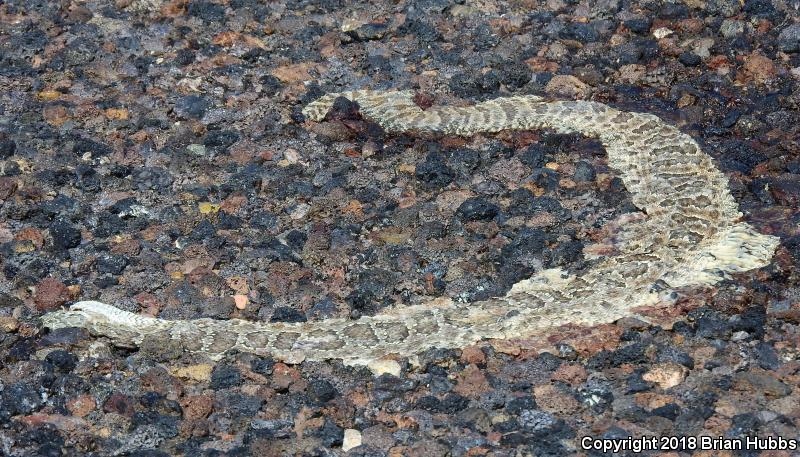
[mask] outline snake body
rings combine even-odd
[[[442,298],[425,304],[392,308],[378,315],[352,320],[343,318],[301,323],[269,323],[240,320],[166,320],[134,314],[100,302],[84,301],[72,305],[69,311],[53,311],[42,318],[48,328],[84,327],[123,346],[138,346],[147,338],[162,338],[180,341],[185,350],[201,352],[216,360],[231,348],[288,361],[339,359],[350,365],[364,365],[390,355],[410,357],[432,347],[455,348],[468,346],[480,340],[532,336],[569,324],[589,326],[613,321],[632,314],[636,308],[674,300],[678,289],[711,286],[729,275],[768,265],[779,239],[759,233],[740,219],[742,215],[728,190],[727,180],[692,138],[653,115],[621,111],[600,103],[585,101],[546,101],[532,95],[500,98],[465,107],[433,107],[421,110],[410,91],[360,91],[328,94],[309,104],[302,113],[310,120],[321,122],[339,96],[357,103],[362,115],[380,124],[387,132],[421,131],[467,136],[483,132],[550,128],[563,133],[576,133],[600,139],[607,152],[609,166],[619,174],[637,206],[647,217],[630,218],[617,236],[618,252],[613,256],[599,258],[592,268],[577,277],[558,269],[547,269],[515,284],[505,296],[466,304]]]

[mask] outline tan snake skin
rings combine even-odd
[[[600,103],[581,101],[547,102],[533,95],[501,98],[466,107],[436,107],[420,110],[409,91],[355,91],[323,96],[302,111],[310,120],[321,121],[339,95],[358,103],[362,115],[379,123],[389,132],[424,131],[463,135],[504,130],[551,128],[563,133],[575,132],[600,139],[607,152],[609,165],[619,173],[635,204],[647,217],[630,218],[617,238],[619,255],[601,258],[592,269],[577,278],[557,269],[545,270],[514,285],[506,296],[473,303],[457,303],[445,298],[421,305],[396,307],[378,315],[357,320],[338,319],[301,323],[272,323],[206,319],[171,321],[137,315],[100,302],[88,301],[75,303],[68,311],[56,311],[43,316],[45,327],[86,327],[92,334],[107,336],[117,345],[136,347],[146,338],[179,340],[186,351],[199,351],[217,360],[230,348],[270,356],[292,363],[308,360],[342,359],[348,365],[364,365],[390,355],[410,357],[432,347],[461,348],[486,338],[514,338],[542,334],[567,324],[590,325],[612,322],[633,313],[634,308],[675,300],[677,288],[711,286],[728,275],[768,265],[779,239],[759,233],[743,221],[727,186],[727,180],[693,139],[653,115],[618,111]]]

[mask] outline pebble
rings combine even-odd
[[[479,197],[474,197],[466,199],[458,208],[456,213],[464,222],[477,221],[484,221],[493,219],[499,212],[500,208],[487,200]]]
[[[360,431],[353,429],[344,429],[344,436],[342,442],[342,451],[346,452],[362,444],[362,435]]]
[[[646,372],[642,375],[642,379],[646,381],[656,383],[663,389],[668,389],[676,386],[682,383],[686,377],[689,371],[687,368],[681,365],[673,363],[661,363]]]
[[[591,92],[591,87],[572,75],[556,75],[545,85],[545,91],[548,95],[573,99],[585,99]]]
[[[176,368],[172,370],[173,375],[178,377],[200,382],[208,382],[211,378],[211,374],[214,367],[209,364],[196,364],[188,366]]]

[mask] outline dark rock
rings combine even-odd
[[[113,149],[107,145],[90,139],[78,137],[73,143],[72,152],[77,155],[81,156],[88,152],[94,157],[106,156],[112,153]]]
[[[404,33],[409,33],[422,43],[429,43],[441,40],[442,36],[437,27],[420,18],[409,18],[400,30]]]
[[[583,252],[584,244],[580,241],[575,240],[562,243],[555,247],[551,252],[549,262],[547,262],[548,268],[556,266],[581,268],[583,259],[584,259]]]
[[[532,144],[524,151],[520,157],[520,160],[526,165],[534,169],[543,167],[546,162],[547,157],[553,153],[553,149],[537,144]]]
[[[758,419],[754,413],[742,413],[734,416],[731,421],[732,425],[726,434],[726,438],[743,438],[746,436],[753,436],[757,430],[758,426]]]
[[[16,143],[12,140],[4,137],[0,135],[0,160],[6,159],[10,157],[15,154],[16,148]]]
[[[73,248],[78,246],[82,240],[81,231],[67,220],[59,218],[52,223],[49,228],[50,233],[53,239],[54,248],[58,250],[64,250]]]
[[[350,100],[344,97],[337,97],[334,101],[328,113],[326,114],[325,119],[327,121],[361,120],[358,103]]]
[[[182,97],[175,102],[175,111],[178,116],[187,119],[201,119],[205,113],[212,105],[210,101],[204,97],[199,95],[191,95]]]
[[[28,382],[19,382],[6,387],[0,400],[0,409],[6,411],[12,416],[17,414],[26,415],[38,410],[43,404],[42,396],[38,391],[37,387]],[[2,412],[0,412],[0,417],[2,417]]]
[[[704,338],[719,338],[723,337],[729,333],[730,329],[727,322],[716,312],[708,308],[703,307],[689,313],[689,316],[695,318],[695,331],[697,336]]]
[[[294,308],[288,307],[277,307],[270,318],[270,322],[306,322],[307,320],[306,316],[302,313]]]
[[[500,39],[490,25],[484,23],[477,26],[471,42],[477,52],[487,51],[495,47],[499,43]]]
[[[559,174],[553,170],[546,168],[540,168],[533,171],[528,180],[533,182],[538,186],[542,188],[547,192],[551,192],[558,188],[559,182]]]
[[[319,403],[325,403],[335,398],[337,394],[337,391],[331,383],[325,380],[312,380],[309,384],[308,390],[311,397]]]
[[[453,393],[449,393],[441,400],[431,396],[424,396],[419,399],[414,407],[432,412],[439,413],[454,414],[466,408],[469,403],[468,399],[460,395]]]
[[[770,343],[764,342],[759,342],[755,347],[755,359],[758,360],[759,366],[768,370],[775,370],[781,367],[782,363],[778,354]]]
[[[667,346],[660,349],[656,358],[656,361],[661,363],[668,362],[673,362],[684,366],[690,369],[694,369],[694,359],[687,353],[673,346]]]
[[[673,421],[677,418],[680,413],[681,409],[677,404],[673,403],[669,403],[660,407],[653,409],[652,414],[657,416],[664,417]]]
[[[63,372],[70,372],[75,368],[78,360],[76,356],[64,350],[55,350],[47,354],[45,360]]]
[[[102,274],[109,274],[117,276],[122,274],[128,263],[127,257],[120,255],[104,254],[97,258],[96,265],[97,271]]]
[[[317,436],[320,440],[322,445],[329,448],[335,446],[341,446],[344,435],[344,430],[333,422],[330,418],[325,418],[323,425],[318,431],[310,433],[313,436]]]
[[[664,2],[658,12],[658,17],[662,19],[683,19],[687,17],[689,13],[688,8],[685,4],[678,3]]]
[[[600,37],[596,29],[591,26],[590,24],[578,22],[572,22],[563,29],[560,34],[562,38],[564,38],[578,41],[582,43],[597,42]]]
[[[685,321],[679,321],[673,324],[672,331],[677,334],[690,337],[694,335],[694,328],[690,324]]]
[[[416,166],[415,174],[416,178],[423,182],[425,187],[429,189],[438,189],[446,186],[452,182],[455,176],[455,172],[447,166],[443,156],[437,153],[432,153],[427,156],[425,160]]]
[[[610,387],[598,382],[587,381],[584,385],[578,388],[576,395],[577,400],[596,412],[600,412],[604,411],[610,407],[614,399],[614,396],[610,388]]]
[[[629,375],[626,379],[627,388],[626,393],[634,393],[643,392],[651,389],[653,385],[644,380],[642,376],[645,370],[638,370],[633,373]]]
[[[263,375],[267,376],[272,374],[273,368],[275,363],[273,359],[269,358],[261,357],[256,357],[250,361],[250,369],[255,372]]]
[[[611,359],[613,366],[619,366],[623,364],[638,364],[646,361],[647,359],[645,352],[648,346],[647,343],[637,342],[619,348],[612,352]]]
[[[800,51],[800,23],[794,23],[783,29],[778,36],[778,48],[782,51],[791,53]]]
[[[229,130],[215,130],[207,133],[206,137],[204,138],[203,143],[206,147],[212,148],[220,152],[224,152],[232,145],[238,141],[240,137],[237,132]]]
[[[1,291],[0,292],[0,308],[12,308],[24,305],[23,301],[17,297],[11,294]]]
[[[528,395],[520,397],[517,397],[508,402],[505,407],[507,412],[512,415],[518,415],[525,410],[531,410],[536,409],[537,405],[533,397]]]
[[[531,432],[542,433],[550,432],[559,426],[559,420],[549,413],[544,411],[533,409],[527,409],[520,412],[518,421],[521,426]]]
[[[216,234],[216,230],[212,223],[206,219],[202,219],[193,229],[189,234],[189,238],[193,241],[199,242],[203,242],[213,238]]]
[[[692,52],[687,51],[680,54],[679,57],[679,61],[683,64],[687,66],[698,66],[701,62],[701,57],[696,54]]]
[[[97,192],[101,189],[100,178],[96,170],[88,164],[81,164],[76,168],[75,172],[77,179],[76,185],[82,190],[86,192]]]
[[[464,148],[453,150],[448,153],[448,160],[451,166],[458,170],[461,173],[468,175],[472,174],[482,163],[482,159],[480,153],[472,149]]]
[[[750,334],[756,338],[760,338],[764,336],[766,321],[767,319],[765,307],[756,305],[748,308],[741,314],[733,317],[729,322],[730,327],[732,331],[744,331]]]
[[[500,78],[496,71],[493,70],[482,74],[478,77],[476,81],[476,85],[479,90],[481,94],[490,94],[494,93],[499,89],[500,85]]]
[[[461,72],[452,76],[448,82],[449,89],[456,95],[461,98],[469,99],[470,98],[474,98],[480,95],[482,91],[478,84],[477,84],[475,76],[467,73]]]
[[[649,33],[651,26],[652,22],[649,18],[642,16],[636,17],[623,21],[623,25],[631,31],[641,35],[645,35]]]
[[[755,371],[749,371],[747,372],[739,372],[734,375],[733,382],[739,390],[750,390],[761,393],[771,397],[781,398],[791,394],[792,390],[791,386],[779,380],[774,373]]]
[[[613,49],[612,60],[614,64],[620,65],[637,64],[643,57],[643,52],[640,46],[639,46],[634,42],[628,42],[618,46]]]
[[[793,174],[785,174],[770,180],[769,189],[772,196],[778,204],[791,207],[797,207],[800,203],[800,176]]]
[[[513,259],[526,256],[541,254],[544,249],[547,240],[544,232],[540,229],[525,227],[518,232],[511,242],[507,244],[503,247],[501,252],[502,260],[505,263]]]
[[[500,82],[507,87],[513,89],[520,88],[526,84],[531,80],[531,71],[527,64],[520,62],[512,61],[505,64],[500,68],[497,69]]]
[[[383,23],[372,22],[364,24],[346,33],[358,41],[365,41],[378,40],[384,37],[389,30],[387,24]]]
[[[63,328],[52,330],[41,338],[39,344],[44,347],[74,344],[78,342],[89,338],[89,334],[86,329],[70,327],[68,328]]]
[[[770,0],[749,0],[743,3],[743,11],[751,16],[755,18],[766,18],[774,22],[779,21],[783,18],[777,11]]]
[[[133,176],[133,180],[139,190],[144,190],[165,191],[172,185],[173,179],[168,170],[160,167],[144,167],[135,169]]]
[[[128,223],[118,215],[103,211],[99,214],[96,227],[92,232],[97,238],[105,238],[122,232],[127,228]]]
[[[297,230],[291,230],[285,237],[286,242],[289,247],[295,251],[302,251],[304,245],[307,240],[308,236],[304,232]]]
[[[194,50],[188,49],[180,49],[176,54],[174,61],[176,65],[181,66],[185,66],[190,64],[194,62],[196,54]]]
[[[576,164],[574,173],[573,177],[575,181],[580,182],[589,182],[594,181],[596,176],[594,168],[591,164],[585,161],[581,161]]]
[[[456,214],[461,220],[466,222],[471,221],[484,221],[493,219],[498,213],[500,209],[497,205],[479,197],[474,197],[466,200],[461,204],[457,210]]]
[[[214,368],[211,374],[210,383],[210,388],[215,390],[224,389],[237,386],[242,383],[242,375],[238,368],[225,364],[217,364]]]
[[[329,298],[324,298],[316,303],[308,310],[307,315],[309,318],[320,319],[324,319],[332,317],[336,314],[337,310],[337,306],[335,302]]]
[[[382,390],[399,393],[407,392],[415,389],[417,385],[416,380],[401,378],[388,374],[383,374],[376,378],[373,385],[374,389],[378,390]]]
[[[225,9],[224,5],[206,0],[192,0],[188,5],[187,12],[189,16],[197,17],[208,23],[221,22],[225,19]]]

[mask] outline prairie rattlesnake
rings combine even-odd
[[[601,259],[596,266],[577,278],[557,269],[546,270],[514,285],[506,296],[473,303],[439,300],[429,304],[393,308],[382,314],[357,320],[339,319],[301,323],[267,323],[238,320],[210,320],[172,321],[136,315],[97,301],[76,302],[68,311],[53,311],[42,318],[48,328],[86,327],[94,334],[110,337],[118,345],[137,346],[147,337],[179,340],[186,350],[202,352],[217,360],[229,348],[268,355],[287,361],[342,359],[346,364],[362,365],[391,354],[409,357],[430,347],[463,347],[485,338],[509,338],[532,335],[568,324],[590,325],[611,322],[632,313],[632,309],[670,299],[671,293],[678,288],[711,286],[728,275],[768,265],[779,239],[758,233],[751,226],[738,220],[742,216],[729,192],[726,179],[693,139],[653,115],[623,112],[595,102],[575,101],[546,102],[534,96],[503,97],[468,107],[436,107],[420,110],[409,91],[355,91],[325,96],[305,107],[304,113],[310,120],[321,121],[339,95],[358,103],[361,113],[391,132],[414,130],[463,135],[512,129],[537,129],[546,127],[599,138],[607,150],[609,165],[620,175],[634,202],[648,217],[632,218],[620,233],[620,255]]]

